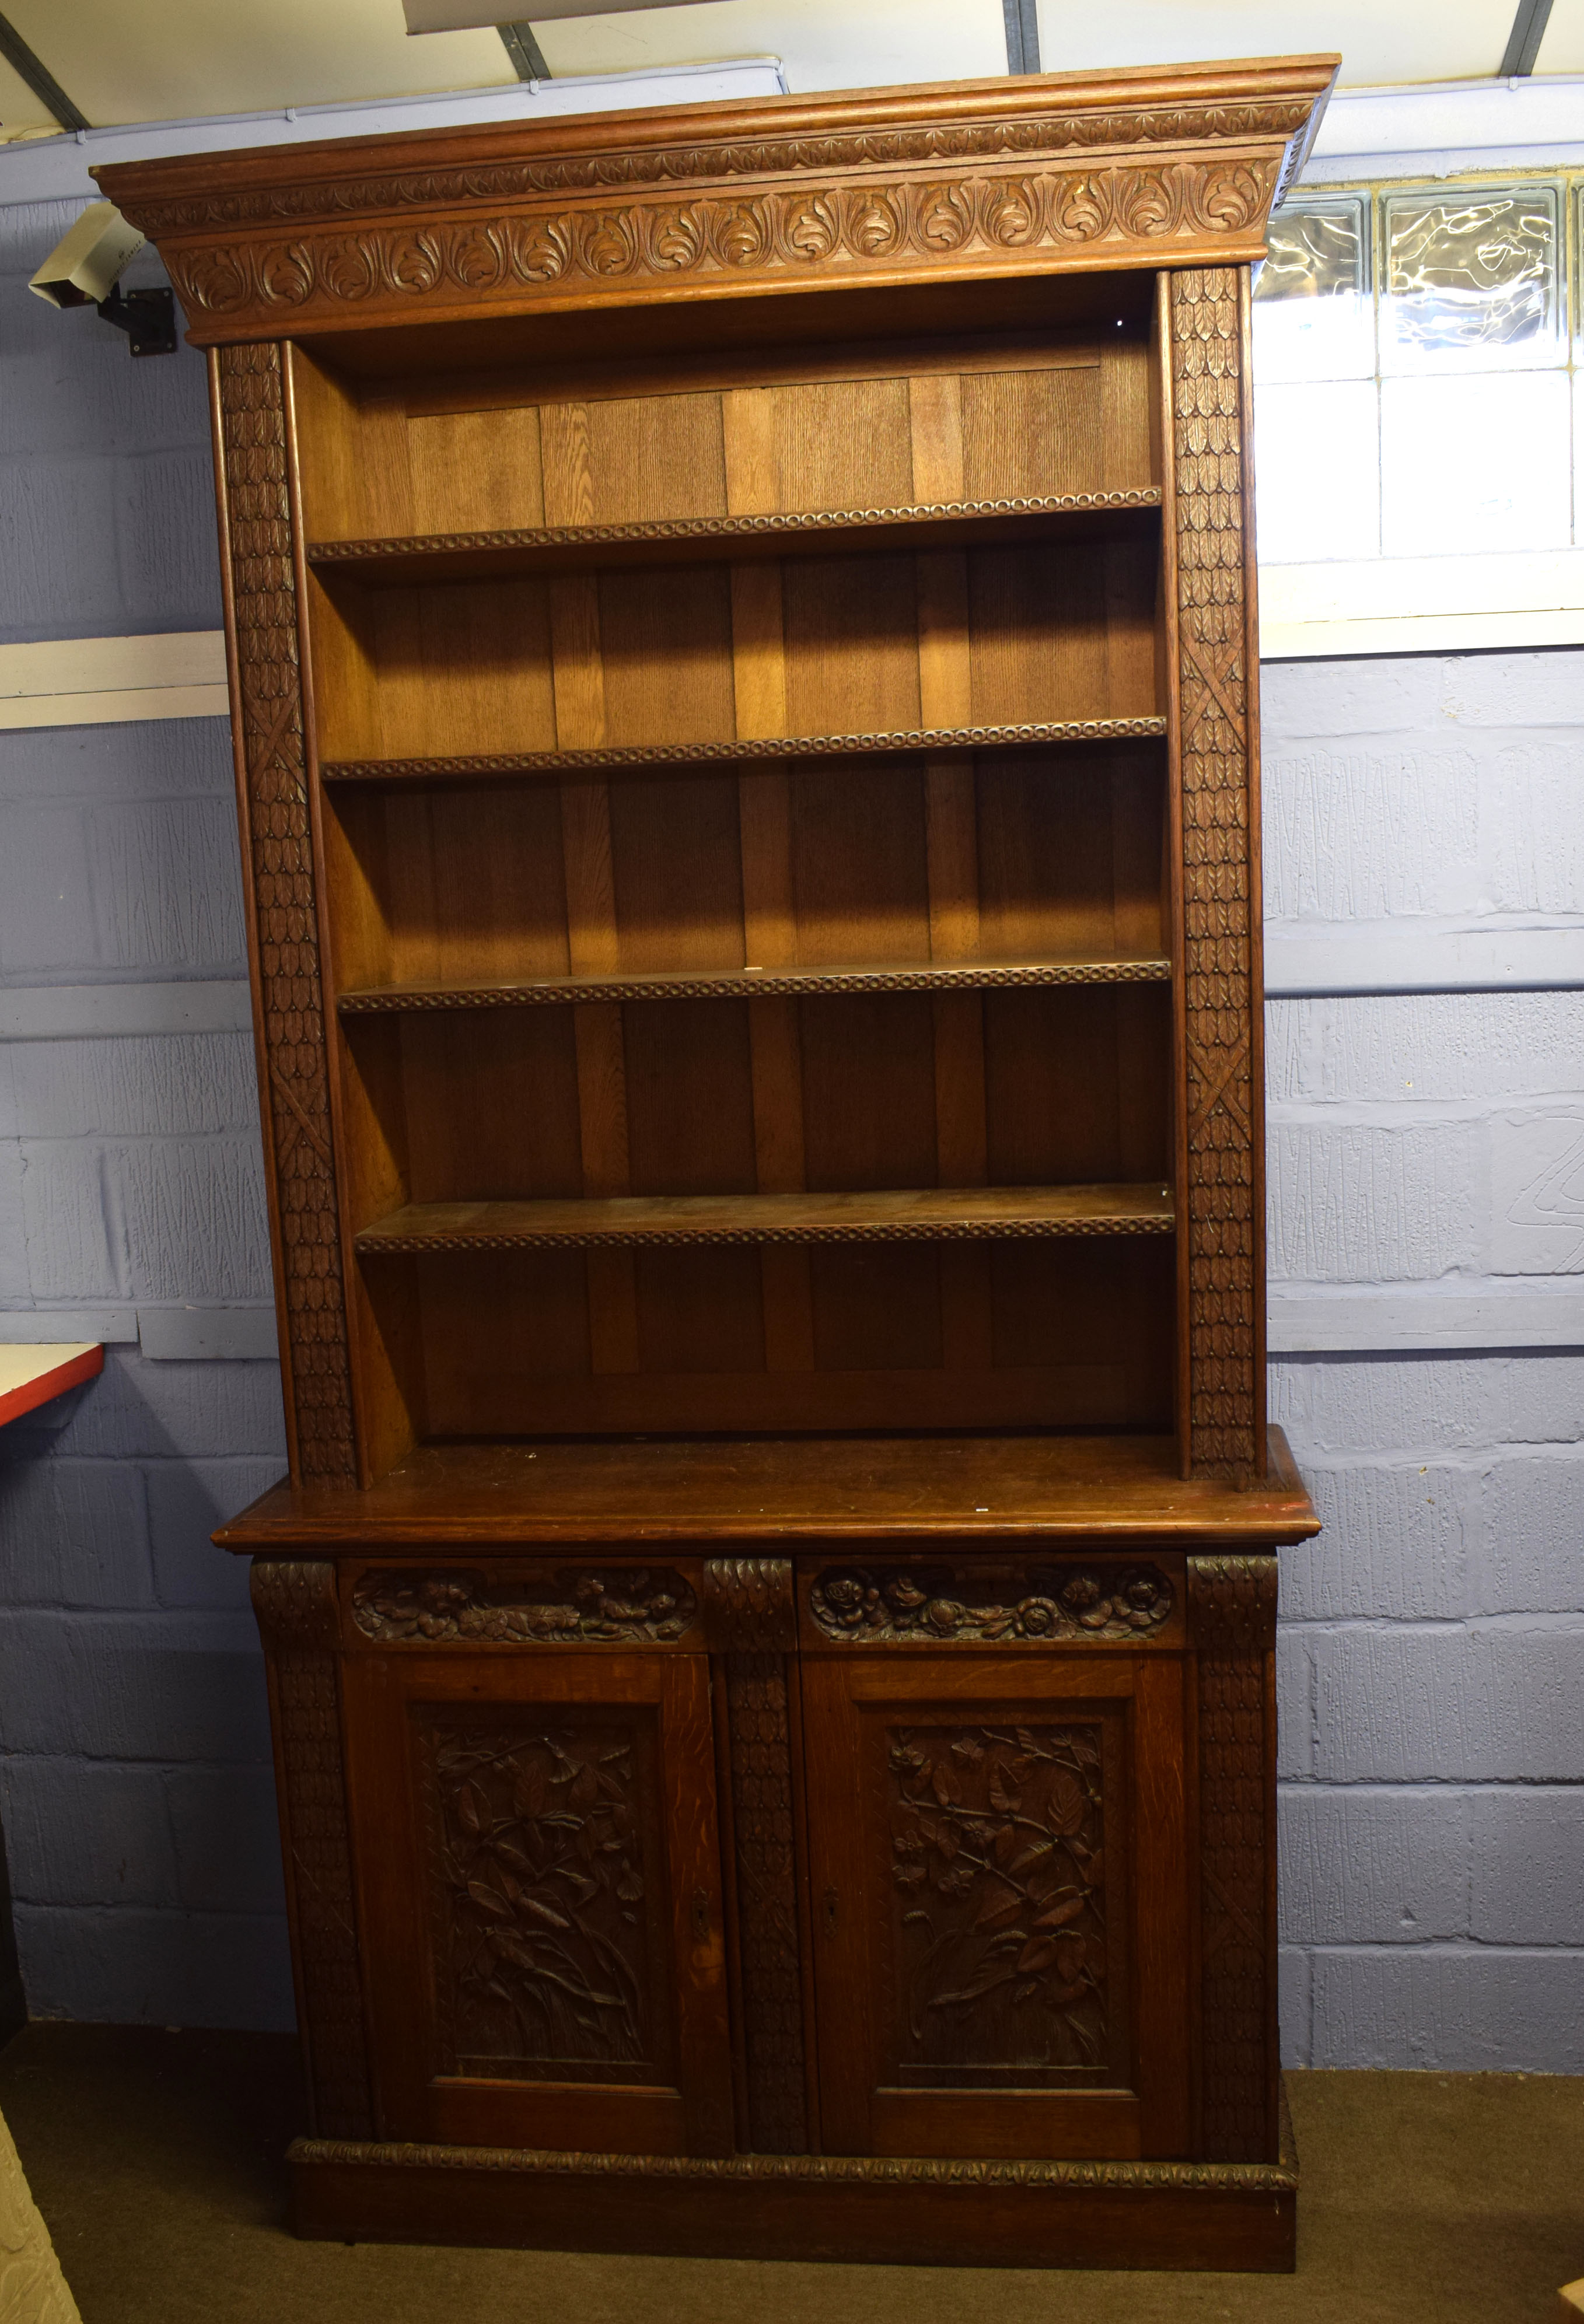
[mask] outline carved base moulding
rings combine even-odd
[[[715,2160],[301,2139],[288,2151],[294,2229],[310,2238],[468,2243],[536,2249],[577,2248],[651,2255],[879,2264],[1175,2269],[1286,2273],[1294,2267],[1298,2160],[1284,2099],[1279,2158],[1272,2163],[1046,2163],[747,2155]]]

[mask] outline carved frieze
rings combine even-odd
[[[623,204],[387,223],[281,241],[260,236],[169,248],[166,260],[182,303],[193,323],[273,316],[280,331],[370,305],[412,309],[521,304],[528,292],[563,297],[603,290],[631,298],[635,286],[709,281],[755,289],[786,277],[856,277],[894,271],[899,264],[981,269],[989,256],[1041,263],[1088,248],[1124,257],[1142,245],[1160,254],[1257,234],[1271,205],[1279,163],[1274,156],[955,173],[930,180],[896,179],[674,198],[641,197]]]
[[[623,1571],[560,1569],[492,1580],[477,1572],[449,1569],[443,1572],[370,1571],[360,1576],[351,1594],[352,1618],[359,1633],[379,1644],[662,1644],[682,1637],[696,1619],[699,1601],[684,1577],[669,1569]]]
[[[1158,1631],[1172,1613],[1176,1596],[1170,1577],[1152,1565],[1055,1567],[1030,1564],[1007,1573],[986,1567],[959,1568],[916,1563],[903,1567],[833,1567],[819,1576],[809,1590],[809,1609],[817,1630],[829,1639],[863,1646],[900,1642],[941,1644],[1038,1644],[1101,1640],[1136,1643]]]

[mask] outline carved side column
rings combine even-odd
[[[255,968],[261,1091],[293,1475],[307,1479],[351,1480],[355,1472],[347,1328],[324,1038],[311,825],[306,779],[297,584],[281,346],[273,342],[223,347],[213,357],[217,461],[241,833],[250,893],[250,950]]]
[[[1198,1665],[1202,2037],[1200,2160],[1263,2163],[1277,2155],[1274,1870],[1274,1653],[1278,1561],[1268,1555],[1189,1557],[1187,1594]]]
[[[301,2036],[315,2133],[320,2136],[368,2138],[374,2129],[358,1943],[354,1909],[341,1731],[336,1571],[329,1562],[253,1560],[251,1591],[268,1664],[284,1863],[292,1921]]]
[[[743,2031],[746,2059],[747,2140],[752,2152],[797,2154],[810,2151],[787,1659],[796,1645],[796,1619],[791,1561],[778,1558],[722,1558],[704,1565],[704,1599],[710,1646],[724,1660]]]
[[[1263,982],[1259,950],[1257,701],[1248,463],[1244,456],[1248,411],[1245,326],[1246,270],[1228,266],[1169,273],[1171,453],[1175,473],[1175,564],[1187,1093],[1180,1150],[1188,1198],[1181,1281],[1188,1319],[1190,1457],[1193,1473],[1244,1480],[1264,1470]]]

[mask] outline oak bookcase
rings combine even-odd
[[[1248,297],[1270,208],[1302,157],[1336,60],[1310,59],[563,119],[105,168],[103,189],[157,241],[210,367],[243,842],[292,1476],[217,1538],[248,1554],[269,1669],[311,2133],[292,2149],[297,2225],[308,2234],[970,2263],[1290,2266],[1297,2187],[1274,2052],[1272,1667],[1277,1548],[1316,1529],[1284,1445],[1264,1427],[1262,1065]]]

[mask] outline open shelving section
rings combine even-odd
[[[357,377],[299,347],[292,352],[329,931],[329,964],[366,1480],[424,1440],[634,1427],[917,1423],[1172,1429],[1176,1411],[1175,908],[1170,859],[1171,689],[1164,687],[1161,324],[1137,282],[1098,277],[1045,322],[1030,295],[984,288],[929,337],[690,352],[676,364],[528,362],[485,375]]]

